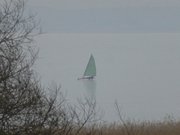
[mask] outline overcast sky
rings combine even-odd
[[[180,7],[180,0],[30,0],[31,5],[38,6],[46,7],[50,7],[55,8],[53,7],[64,9],[78,9],[95,8],[109,8],[126,7],[133,7],[131,6],[141,7],[145,6],[152,7]]]
[[[33,11],[37,12],[38,16],[41,21],[44,32],[115,32],[119,33],[124,32],[180,32],[180,0],[29,0],[28,5]]]

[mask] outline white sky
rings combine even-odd
[[[41,20],[44,31],[53,32],[180,32],[180,0],[28,0],[28,7],[34,11],[38,14]]]
[[[79,9],[96,8],[110,8],[127,7],[164,7],[180,7],[180,0],[29,0],[29,3],[34,6],[49,7],[59,8],[64,9]]]

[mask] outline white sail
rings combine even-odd
[[[96,70],[95,61],[93,55],[91,54],[90,58],[85,70],[84,75],[85,76],[87,76],[91,77],[92,76],[96,76]]]
[[[92,54],[91,55],[87,65],[84,73],[82,78],[77,78],[80,79],[93,79],[96,75],[96,67],[94,58]]]

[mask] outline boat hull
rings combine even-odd
[[[85,76],[77,79],[80,80],[85,79],[90,80],[94,79],[94,76]]]

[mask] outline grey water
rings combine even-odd
[[[36,63],[35,67],[41,78],[43,85],[48,86],[53,82],[61,85],[61,90],[66,93],[68,99],[73,102],[79,98],[89,97],[95,99],[99,107],[104,113],[104,120],[112,122],[117,120],[118,116],[114,104],[117,100],[123,115],[126,118],[136,120],[161,120],[170,115],[178,119],[180,118],[180,97],[179,99],[180,91],[180,33],[127,33],[125,34],[101,33],[49,33],[47,34],[42,34],[36,38],[36,44],[40,50],[38,59]],[[82,76],[88,61],[91,53],[92,53],[95,59],[97,71],[97,77],[93,80],[77,80],[77,78]]]

